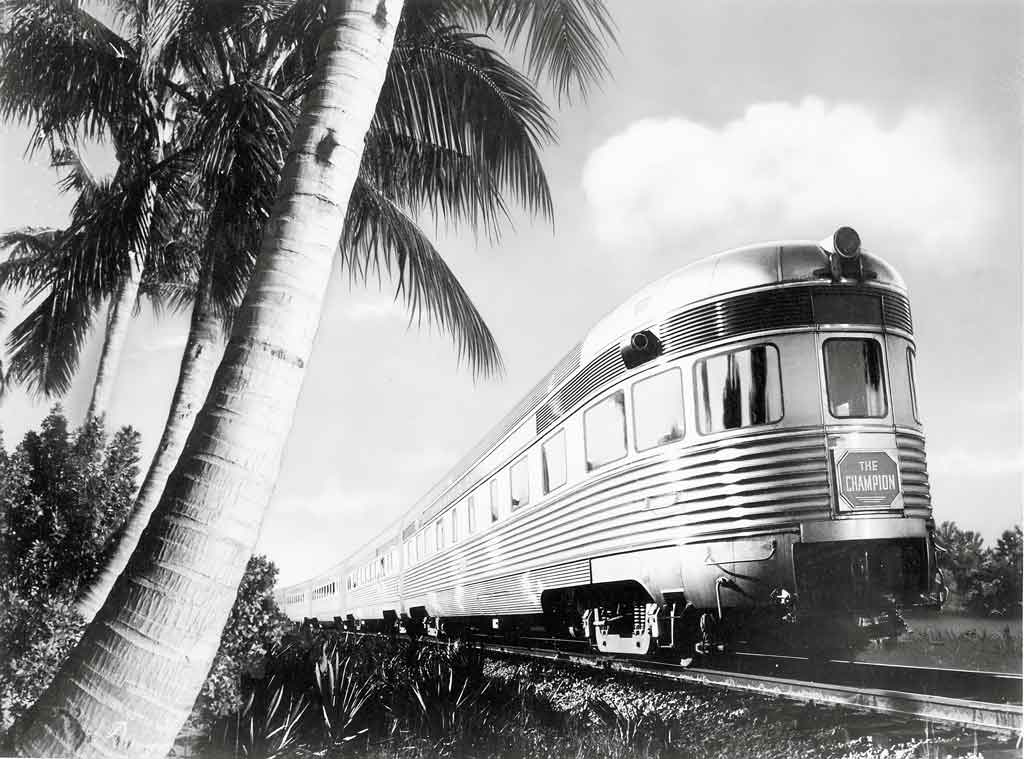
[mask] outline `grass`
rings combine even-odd
[[[937,735],[920,726],[878,729],[878,718],[813,705],[795,704],[702,687],[633,680],[556,665],[485,659],[478,650],[321,633],[287,640],[244,685],[245,705],[239,713],[208,727],[198,753],[210,759],[293,759],[347,757],[422,759],[546,759],[707,758],[716,757],[896,757],[965,756],[975,749],[967,736],[952,729]]]
[[[915,615],[908,615],[907,622],[910,630],[893,649],[872,648],[857,655],[859,660],[885,663],[1017,673],[1022,671],[1022,627],[1020,619],[970,617],[938,613],[919,612]]]

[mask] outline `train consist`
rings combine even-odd
[[[895,269],[862,250],[858,233],[845,226],[824,242],[767,243],[725,252],[689,265],[643,289],[603,319],[450,473],[378,538],[314,579],[280,590],[279,601],[291,619],[331,621],[357,629],[424,629],[435,634],[489,631],[513,635],[529,630],[588,640],[596,650],[620,653],[709,652],[735,639],[766,638],[798,645],[895,637],[903,630],[900,608],[940,605],[945,591],[936,563],[924,441],[915,392],[915,346],[907,289]]]

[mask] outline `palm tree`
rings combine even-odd
[[[401,0],[353,0],[333,3],[320,43],[316,72],[304,100],[255,267],[213,384],[139,546],[85,635],[24,724],[16,741],[20,753],[41,756],[155,756],[165,754],[190,708],[208,670],[271,494],[325,297],[335,246],[343,233],[349,201],[362,165],[363,146],[385,78],[402,6]],[[494,1],[468,11],[457,2],[446,8],[451,21],[482,20],[520,40],[536,70],[550,72],[561,95],[600,72],[591,61],[604,61],[590,25],[611,33],[605,10],[598,0]]]
[[[487,327],[436,249],[409,217],[424,208],[494,236],[509,195],[533,211],[550,217],[551,202],[536,145],[553,137],[545,106],[528,81],[474,37],[439,23],[438,14],[424,7],[404,19],[362,160],[340,245],[344,266],[362,282],[382,265],[397,275],[413,317],[423,312],[453,334],[458,349],[480,374],[498,367],[498,350]],[[204,188],[205,233],[190,225],[192,235],[205,235],[198,284],[192,291],[191,324],[166,425],[131,515],[106,566],[83,593],[77,608],[87,620],[93,617],[127,563],[155,507],[205,396],[219,360],[227,323],[239,303],[252,268],[264,220],[270,214],[277,177],[297,115],[295,95],[312,74],[301,46],[284,44],[298,20],[307,28],[322,20],[291,13],[269,27],[270,34],[250,35],[247,23],[216,29],[208,45],[218,49],[219,69],[190,63],[181,84],[194,108],[184,107],[177,118],[184,127],[181,150],[202,152],[200,187]],[[440,82],[447,98],[432,97],[424,85]],[[285,57],[267,54],[283,47]]]
[[[110,138],[119,161],[115,183],[138,190],[135,223],[127,249],[107,245],[101,238],[102,230],[91,230],[92,242],[103,243],[104,258],[93,256],[89,261],[117,273],[111,289],[89,294],[109,301],[101,354],[87,416],[99,416],[107,412],[129,324],[147,265],[154,216],[164,197],[154,183],[139,184],[140,178],[150,177],[163,166],[175,119],[177,96],[173,75],[143,68],[151,65],[156,51],[151,43],[155,2],[113,2],[132,34],[125,39],[84,11],[75,0],[5,0],[0,8],[5,20],[0,67],[0,116],[33,124],[32,150],[48,145],[74,145],[81,139]]]

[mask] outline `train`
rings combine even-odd
[[[317,576],[277,591],[277,600],[291,620],[369,631],[404,631],[440,636],[491,635],[515,638],[530,634],[577,640],[608,654],[710,655],[743,641],[751,645],[813,647],[896,640],[905,629],[902,614],[908,607],[940,607],[947,591],[937,564],[924,435],[917,403],[914,330],[906,284],[892,265],[865,249],[853,228],[841,227],[824,240],[762,243],[714,254],[682,267],[642,289],[603,318],[444,478],[373,540]]]

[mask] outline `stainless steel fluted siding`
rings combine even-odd
[[[578,566],[596,556],[647,549],[690,540],[732,536],[737,530],[758,532],[795,528],[803,518],[827,518],[831,512],[825,445],[820,427],[744,436],[728,443],[721,441],[696,447],[671,446],[652,456],[614,466],[544,503],[522,509],[491,528],[410,569],[403,577],[402,596],[406,605],[432,604],[457,607],[459,614],[528,613],[540,611],[538,590],[525,578],[526,572],[546,588],[578,584],[542,574],[557,566]]]
[[[897,431],[896,435],[905,512],[909,516],[918,516],[927,517],[931,515],[930,490],[925,449],[925,441],[922,433],[909,431]]]

